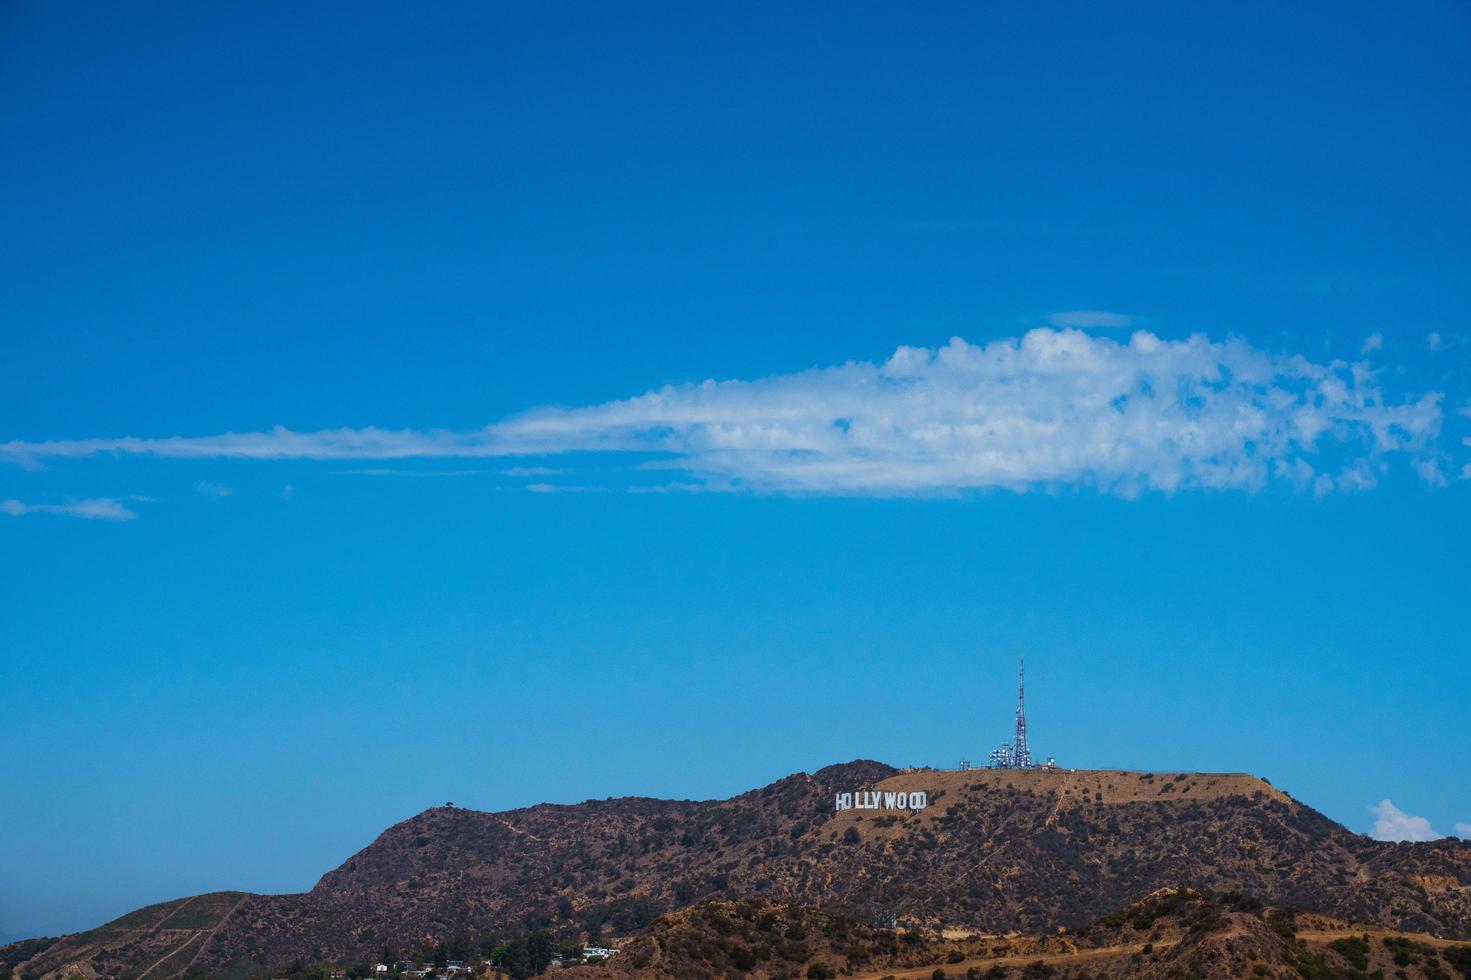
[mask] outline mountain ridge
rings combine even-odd
[[[786,777],[724,800],[691,801],[636,797],[534,806],[496,812],[437,806],[393,825],[302,894],[245,895],[194,936],[188,964],[209,972],[240,962],[341,961],[465,929],[502,934],[541,927],[570,932],[633,934],[662,915],[709,900],[784,901],[863,917],[888,914],[928,926],[1030,932],[1086,923],[1159,888],[1182,886],[1236,892],[1343,918],[1457,938],[1471,938],[1471,842],[1388,844],[1358,836],[1263,780],[1243,773],[1140,773],[1117,770],[901,770],[873,760],[856,760]],[[85,976],[127,976],[114,954],[81,956],[88,944],[67,937],[22,965],[24,976],[55,974],[64,963],[97,962],[108,969],[81,970]],[[836,809],[836,794],[867,790],[928,794],[922,810]]]

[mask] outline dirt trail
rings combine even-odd
[[[1422,933],[1404,933],[1372,926],[1368,927],[1348,927],[1330,930],[1303,930],[1296,933],[1298,938],[1308,941],[1325,942],[1337,939],[1367,934],[1376,939],[1385,936],[1403,936],[1414,941],[1441,948],[1466,944],[1463,940],[1445,939]]]
[[[171,948],[167,952],[152,963],[138,976],[137,980],[143,980],[159,965],[184,948],[198,936],[202,930],[178,930],[186,933],[184,940]],[[157,926],[153,931],[159,931]],[[179,906],[181,910],[185,906]],[[185,905],[190,904],[186,901]]]
[[[198,930],[188,930],[188,934],[183,942],[171,948],[162,956],[149,965],[139,976],[137,980],[144,980],[154,968],[184,947],[196,937]],[[175,915],[182,911],[195,901],[200,896],[192,896],[176,908],[171,910],[152,927],[151,932],[159,932],[163,924]]]
[[[1057,819],[1065,802],[1072,800],[1068,793],[1074,786],[1076,782],[1076,778],[1070,774],[1065,774],[1061,783],[1055,790],[1056,799],[1050,813],[1045,819],[1043,825],[1051,827]]]
[[[889,975],[898,980],[928,980],[938,965],[948,971],[963,973],[965,968],[975,966],[987,969],[994,965],[1017,967],[1040,961],[1049,964],[1082,964],[1104,959],[1129,957],[1143,952],[1143,942],[1084,950],[1071,953],[1043,953],[989,958],[985,957],[968,958],[963,964],[933,964],[901,970],[891,969],[855,974],[853,980],[878,980]],[[1372,937],[1408,935],[1416,940],[1439,948],[1458,945],[1458,941],[1443,939],[1426,934],[1406,934],[1380,928],[1371,927],[1322,930],[1305,930],[1297,932],[1298,938],[1308,942],[1323,943],[1349,936],[1368,934]],[[1158,941],[1152,944],[1155,952],[1162,952],[1174,946],[1176,942]],[[1238,923],[1219,935],[1224,938],[1245,933]]]
[[[208,930],[208,936],[183,969],[178,974],[186,973],[200,957],[212,938],[235,913],[250,896],[243,893],[240,898],[218,922],[212,929]],[[144,980],[140,975],[139,980]]]
[[[1140,943],[1085,950],[1071,953],[1053,953],[980,958],[971,958],[960,964],[935,964],[903,970],[890,969],[855,975],[854,980],[876,980],[889,975],[898,980],[928,980],[937,966],[942,966],[948,971],[962,972],[967,967],[976,966],[987,969],[995,965],[1010,967],[1024,966],[1039,961],[1052,964],[1065,962],[1071,964],[1092,962],[1101,959],[1125,957],[1142,952],[1144,944]],[[1169,948],[1172,943],[1155,943],[1154,948],[1159,951]]]
[[[515,833],[539,842],[544,842],[544,839],[534,834],[529,831],[514,825],[502,817],[496,816],[495,818],[509,830]]]

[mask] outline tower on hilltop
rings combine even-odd
[[[1025,687],[1024,680],[1025,666],[1023,657],[1020,664],[1018,704],[1016,712],[1015,731],[1012,749],[1013,759],[1013,768],[1031,768],[1032,762],[1027,740],[1027,729],[1025,717]]]
[[[1019,686],[1013,740],[1005,743],[988,754],[990,768],[1007,769],[1028,769],[1037,768],[1038,764],[1034,762],[1029,749],[1027,727],[1025,715],[1025,665],[1023,656],[1019,668]],[[1052,768],[1055,764],[1050,756],[1045,767]]]

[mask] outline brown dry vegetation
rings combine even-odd
[[[24,975],[57,974],[61,961],[85,975],[132,977],[151,964],[148,980],[176,975],[188,962],[214,972],[247,962],[263,968],[299,960],[349,962],[375,956],[387,943],[402,946],[467,930],[504,935],[546,926],[563,935],[599,931],[629,937],[669,912],[713,901],[748,900],[813,908],[863,923],[889,914],[931,931],[1039,934],[1086,925],[1161,888],[1177,886],[1247,894],[1269,903],[1410,932],[1471,939],[1471,842],[1386,844],[1352,833],[1259,779],[1241,774],[1094,772],[900,772],[876,762],[856,762],[787,778],[728,800],[695,802],[631,798],[487,813],[447,807],[431,809],[393,827],[302,895],[250,896],[212,925],[177,922],[178,935],[153,920],[168,905],[133,913],[145,927],[115,925],[65,940],[20,966]],[[833,809],[833,793],[863,789],[928,790],[932,805],[919,813]]]
[[[975,937],[951,941],[931,932],[882,929],[811,909],[751,902],[706,904],[663,917],[605,966],[573,969],[567,980],[604,980],[746,976],[763,980],[793,980],[818,974],[881,980],[928,980],[941,970],[947,980],[1140,977],[1285,978],[1320,980],[1395,976],[1397,980],[1434,980],[1459,975],[1456,945],[1443,940],[1262,907],[1248,899],[1166,888],[1077,931],[1039,936]]]
[[[15,965],[22,976],[80,977],[111,977],[151,980],[179,975],[189,968],[208,940],[248,896],[240,891],[206,894],[146,907],[96,929],[60,938]]]

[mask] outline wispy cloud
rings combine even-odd
[[[119,521],[131,521],[138,515],[114,498],[91,498],[61,504],[39,503],[27,503],[14,499],[0,500],[0,513],[15,516],[46,514]]]
[[[346,475],[356,475],[382,477],[426,478],[457,478],[478,475],[481,471],[477,469],[459,470],[423,470],[392,468],[363,468],[340,471]]]
[[[609,488],[600,486],[553,484],[541,482],[528,484],[525,489],[533,493],[546,494],[591,493],[598,493],[607,492]]]
[[[13,441],[0,445],[0,458],[24,465],[34,465],[45,459],[103,455],[138,455],[180,459],[321,460],[378,460],[428,458],[451,458],[498,454],[486,442],[486,430],[468,433],[433,430],[386,430],[373,427],[297,432],[278,426],[270,430],[196,437],[79,439],[32,442]]]
[[[1360,353],[1366,355],[1383,349],[1383,337],[1382,333],[1376,332],[1367,336],[1361,344]]]
[[[203,495],[220,499],[228,498],[233,495],[233,488],[228,486],[201,480],[194,484],[195,490]]]
[[[1465,839],[1471,839],[1471,823],[1459,822],[1455,822],[1454,827],[1456,836]]]
[[[950,493],[977,488],[1092,487],[1123,494],[1194,489],[1256,490],[1277,481],[1317,493],[1372,488],[1394,454],[1414,462],[1437,456],[1443,412],[1439,393],[1395,397],[1368,361],[1319,363],[1299,355],[1263,351],[1237,339],[1214,341],[1202,334],[1170,342],[1143,331],[1121,341],[1071,329],[1044,329],[978,346],[957,338],[939,349],[901,347],[885,362],[859,361],[792,374],[667,386],[632,398],[584,407],[538,409],[471,432],[359,429],[295,432],[287,429],[197,437],[98,439],[0,443],[0,459],[35,466],[48,459],[115,453],[187,458],[374,460],[535,456],[585,452],[643,453],[646,468],[674,471],[705,488],[807,493],[904,495]]]
[[[1124,329],[1136,322],[1133,316],[1113,312],[1094,310],[1072,310],[1052,313],[1048,317],[1048,321],[1052,326],[1065,329]]]
[[[1369,812],[1375,815],[1375,821],[1369,836],[1377,840],[1386,841],[1426,841],[1440,839],[1443,835],[1435,832],[1426,818],[1409,814],[1395,806],[1387,797],[1376,805],[1368,808]]]
[[[569,471],[563,468],[536,466],[523,466],[504,469],[500,471],[502,475],[515,478],[550,477],[564,475]]]

